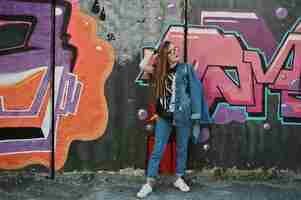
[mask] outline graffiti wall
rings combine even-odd
[[[146,138],[151,131],[139,118],[138,111],[146,110],[149,103],[149,89],[142,78],[139,63],[150,50],[156,48],[164,39],[173,41],[183,56],[184,30],[184,0],[139,0],[135,1],[103,0],[57,0],[55,6],[51,0],[0,0],[0,169],[19,169],[37,164],[49,168],[51,164],[52,141],[55,145],[55,169],[76,170],[118,169],[128,167],[145,168],[147,142]],[[189,160],[189,168],[199,168],[203,166],[223,166],[301,168],[301,160],[297,157],[301,152],[300,120],[301,116],[300,98],[301,46],[301,20],[298,12],[301,8],[301,2],[294,0],[257,0],[253,1],[233,0],[220,1],[216,0],[205,1],[189,0],[188,60],[193,66],[204,86],[206,97],[214,123],[212,127],[212,139],[209,150],[204,151],[201,145],[190,145]]]
[[[11,1],[0,1],[1,56],[0,63],[1,68],[0,105],[0,153],[1,161],[0,168],[7,169],[13,169],[22,167],[32,164],[41,164],[49,167],[52,148],[51,141],[55,139],[55,151],[56,169],[62,168],[67,158],[70,144],[73,140],[90,140],[100,137],[103,133],[106,127],[108,111],[104,95],[104,84],[111,71],[114,60],[114,54],[111,45],[96,36],[96,20],[81,12],[77,2],[59,1],[55,9],[55,16],[51,16],[52,1]],[[51,71],[52,73],[51,62],[55,57],[55,97],[54,108],[51,107]],[[55,43],[55,55],[51,55],[51,47]],[[51,33],[55,30],[55,42],[51,38]],[[51,123],[55,124],[55,130],[53,135]],[[52,18],[55,17],[56,24],[54,29]],[[52,122],[52,112],[55,113],[54,122]]]
[[[255,13],[227,12],[204,12],[200,19],[211,24],[200,26],[191,26],[188,31],[188,51],[189,63],[193,63],[196,71],[205,88],[207,102],[213,118],[217,124],[224,124],[233,121],[243,123],[247,120],[266,120],[267,116],[267,95],[279,94],[279,108],[277,114],[281,124],[293,122],[297,124],[300,122],[300,68],[300,60],[298,57],[298,46],[300,46],[300,33],[301,21],[297,20],[296,22],[283,38],[280,44],[276,48],[276,43],[274,38],[262,19],[258,18]],[[184,30],[183,25],[171,25],[161,39],[165,40],[174,41],[183,56]],[[255,35],[249,34],[248,28],[256,26],[259,27]],[[138,78],[136,82],[144,82]],[[262,37],[258,38],[259,33]],[[209,17],[213,16],[214,20]],[[236,19],[234,23],[232,19]],[[147,51],[146,47],[143,51]]]
[[[215,125],[213,129],[214,137],[211,152],[201,153],[200,147],[192,149],[191,164],[196,163],[193,159],[201,160],[208,159],[206,164],[229,166],[276,166],[292,166],[290,162],[284,163],[285,157],[293,157],[300,152],[300,136],[294,135],[297,142],[293,142],[288,139],[298,132],[300,121],[300,60],[298,56],[298,46],[300,46],[300,33],[301,21],[298,15],[293,19],[289,10],[295,9],[296,2],[290,1],[282,2],[286,7],[282,7],[276,4],[269,11],[276,23],[283,27],[285,22],[290,21],[291,23],[281,35],[273,33],[272,27],[268,23],[269,19],[264,17],[264,13],[241,9],[210,8],[203,9],[201,4],[190,0],[190,20],[194,22],[188,27],[188,62],[192,64],[204,86],[205,94],[211,114]],[[169,40],[176,44],[180,55],[184,55],[184,30],[183,17],[177,23],[172,22],[166,25],[157,43],[151,46],[142,47],[143,56],[157,48],[162,41]],[[143,80],[143,71],[140,71],[136,79],[136,83],[141,86],[148,86],[147,80]],[[173,17],[178,4],[170,1],[167,10]],[[272,140],[274,144],[270,144],[266,140]],[[292,143],[294,147],[290,148],[288,144]],[[267,159],[269,155],[273,155],[271,159]],[[276,144],[282,145],[277,149]],[[254,2],[254,8],[258,3]]]

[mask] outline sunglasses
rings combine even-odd
[[[177,48],[175,47],[173,48],[168,51],[168,55],[173,54],[175,54],[177,52]]]

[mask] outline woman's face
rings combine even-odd
[[[179,62],[178,52],[176,47],[172,44],[171,43],[168,49],[168,61],[169,65],[172,65],[178,62]]]

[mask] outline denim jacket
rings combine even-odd
[[[176,69],[176,76],[175,109],[174,114],[175,126],[181,126],[183,127],[192,126],[193,120],[197,121],[201,126],[212,122],[208,110],[208,106],[205,99],[202,84],[200,80],[197,77],[191,64],[180,63],[182,64],[177,64]]]

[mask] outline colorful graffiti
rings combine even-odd
[[[201,18],[201,26],[190,26],[188,32],[188,57],[189,63],[193,63],[198,75],[204,86],[207,101],[212,115],[216,123],[223,124],[235,121],[242,123],[248,120],[265,120],[267,116],[268,95],[279,95],[279,103],[278,116],[281,123],[290,124],[300,124],[301,120],[300,83],[300,70],[301,60],[299,55],[301,46],[301,38],[300,34],[301,26],[301,20],[298,20],[291,30],[284,36],[282,41],[277,47],[274,37],[265,24],[263,19],[259,17],[256,13],[236,12],[225,12],[203,11]],[[169,40],[174,42],[179,48],[180,54],[183,55],[183,25],[170,25],[158,43],[164,40]],[[137,78],[138,83],[142,75],[142,71]],[[144,47],[144,52],[147,53],[148,47]]]
[[[0,154],[1,161],[0,169],[16,169],[32,164],[40,164],[50,167],[51,141],[55,139],[55,155],[56,163],[55,170],[63,167],[67,157],[70,144],[74,140],[93,140],[102,136],[107,125],[108,113],[104,92],[104,85],[106,80],[111,72],[114,61],[114,52],[112,46],[107,42],[96,36],[96,20],[79,10],[78,1],[58,1],[55,10],[56,23],[55,54],[55,138],[53,138],[51,127],[51,90],[50,85],[51,59],[50,48],[52,43],[50,35],[52,30],[51,17],[52,1],[12,0],[8,1],[0,1],[0,32],[1,36],[0,49]]]

